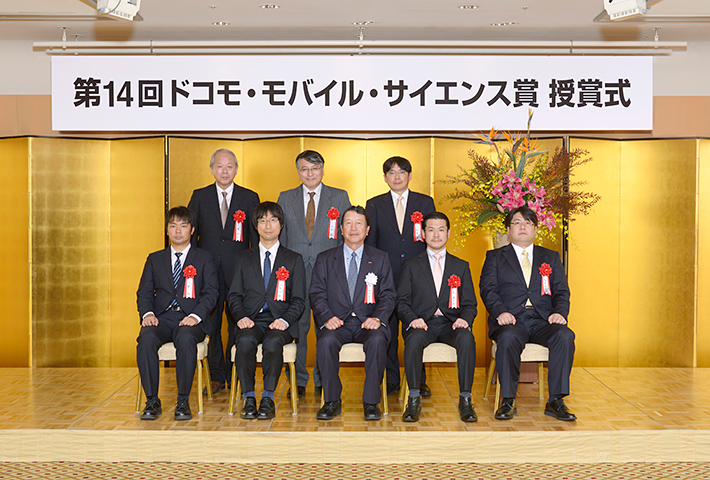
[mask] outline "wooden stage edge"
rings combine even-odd
[[[320,402],[310,383],[305,396],[298,401],[298,415],[292,415],[284,375],[276,391],[277,417],[270,421],[244,420],[239,417],[240,401],[235,416],[228,415],[228,392],[222,391],[211,401],[206,401],[204,414],[197,414],[196,385],[191,396],[194,419],[178,423],[172,418],[176,392],[174,369],[162,368],[160,392],[164,412],[156,421],[141,421],[135,411],[137,371],[133,368],[0,368],[0,462],[133,462],[313,464],[422,464],[426,463],[535,464],[690,462],[710,462],[710,368],[632,368],[574,367],[571,378],[572,391],[566,402],[579,418],[574,422],[561,422],[543,414],[545,401],[538,398],[538,385],[521,383],[518,394],[518,414],[511,421],[497,421],[493,415],[493,394],[484,400],[485,369],[476,368],[472,397],[480,420],[476,423],[461,423],[457,411],[458,390],[455,368],[444,364],[427,367],[427,382],[434,395],[424,399],[420,423],[403,423],[400,416],[405,404],[394,395],[389,396],[390,414],[380,421],[368,422],[362,418],[361,388],[364,374],[361,366],[342,367],[344,413],[328,423],[315,419]],[[258,396],[262,389],[258,370],[256,390]]]
[[[710,462],[710,431],[519,432],[223,432],[4,430],[0,432],[1,462],[142,462],[217,463],[283,463],[398,464],[449,463],[542,464],[657,462]]]

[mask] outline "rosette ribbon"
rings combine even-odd
[[[328,210],[327,217],[329,218],[328,239],[337,239],[337,220],[340,216],[338,209],[333,207]]]
[[[289,271],[283,266],[275,272],[275,274],[277,281],[277,286],[275,292],[274,300],[279,301],[286,301],[286,281],[289,277]]]
[[[183,273],[185,277],[185,281],[184,288],[183,298],[195,298],[194,279],[197,273],[195,267],[190,265],[183,269]]]
[[[364,301],[365,304],[372,304],[376,303],[375,298],[374,288],[378,280],[377,276],[372,272],[370,272],[365,276],[366,290]]]
[[[460,308],[458,287],[462,286],[461,285],[461,279],[455,275],[451,275],[448,280],[448,285],[450,288],[450,294],[448,308]]]
[[[414,225],[413,234],[413,240],[416,242],[423,242],[422,226],[423,216],[421,212],[417,211],[412,213],[410,218]]]
[[[244,211],[239,210],[234,213],[233,217],[235,221],[235,225],[233,237],[233,241],[243,242],[243,223],[246,219],[246,215]]]
[[[549,277],[552,272],[551,265],[544,263],[539,267],[539,271],[542,277],[541,280],[541,295],[551,295],[551,290],[550,281]]]

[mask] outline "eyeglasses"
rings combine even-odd
[[[391,170],[387,172],[387,175],[391,177],[399,176],[400,177],[407,176],[409,173],[407,171],[403,170],[393,171],[395,170]]]
[[[322,170],[322,166],[318,165],[317,166],[309,167],[302,167],[297,170],[301,173],[316,173],[321,171]]]
[[[511,226],[516,227],[524,226],[527,227],[532,227],[536,225],[533,222],[529,221],[523,221],[515,220],[510,223]]]

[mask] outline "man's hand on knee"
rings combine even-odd
[[[499,316],[497,320],[499,325],[514,325],[516,324],[516,320],[514,316],[508,312],[504,312]]]
[[[548,321],[551,324],[557,324],[566,325],[567,323],[566,319],[561,315],[557,313],[553,313],[553,314],[549,316]]]

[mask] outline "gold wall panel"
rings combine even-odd
[[[244,167],[243,171],[244,185],[258,193],[261,201],[277,201],[280,192],[296,187],[299,183],[295,162],[296,157],[301,151],[301,138],[296,136],[291,138],[252,140],[243,142]],[[326,184],[329,171],[326,169]],[[330,165],[326,158],[326,166]]]
[[[37,367],[54,366],[110,366],[109,313],[109,143],[105,141],[32,138],[30,142],[31,167],[32,291],[32,364]]]
[[[110,141],[110,334],[111,356],[110,362],[112,367],[135,366],[136,352],[136,340],[140,327],[136,301],[136,293],[141,273],[148,254],[164,247],[164,201],[165,197],[164,178],[164,155],[165,137],[147,139],[115,140]]]
[[[697,300],[696,311],[697,319],[696,358],[698,367],[710,367],[710,140],[697,140],[698,160],[698,206],[697,261],[696,265],[697,271]]]
[[[3,299],[3,317],[8,320],[8,325],[0,339],[0,367],[30,367],[30,292],[29,243],[30,222],[29,211],[29,139],[25,138],[0,139],[0,168],[3,172],[0,176],[0,203],[8,208],[4,211],[5,219],[3,233],[0,237],[0,246],[4,272],[0,277],[0,289]]]
[[[202,139],[192,138],[168,137],[169,170],[169,207],[182,205],[187,206],[194,190],[216,182],[209,168],[210,157],[217,149],[226,148],[232,151],[236,156],[240,167],[235,178],[236,183],[244,186],[243,179],[242,162],[243,156],[241,140]]]
[[[580,190],[595,192],[602,197],[588,216],[580,216],[570,224],[570,234],[568,271],[571,294],[570,326],[576,333],[575,366],[619,366],[619,313],[620,263],[619,259],[620,237],[620,186],[621,142],[571,138],[569,148],[587,150],[594,161],[580,167],[572,181],[588,181]]]
[[[693,366],[695,324],[694,317],[695,284],[694,280],[696,201],[696,140],[655,140],[651,141],[630,141],[621,143],[620,234],[620,255],[619,366]]]

